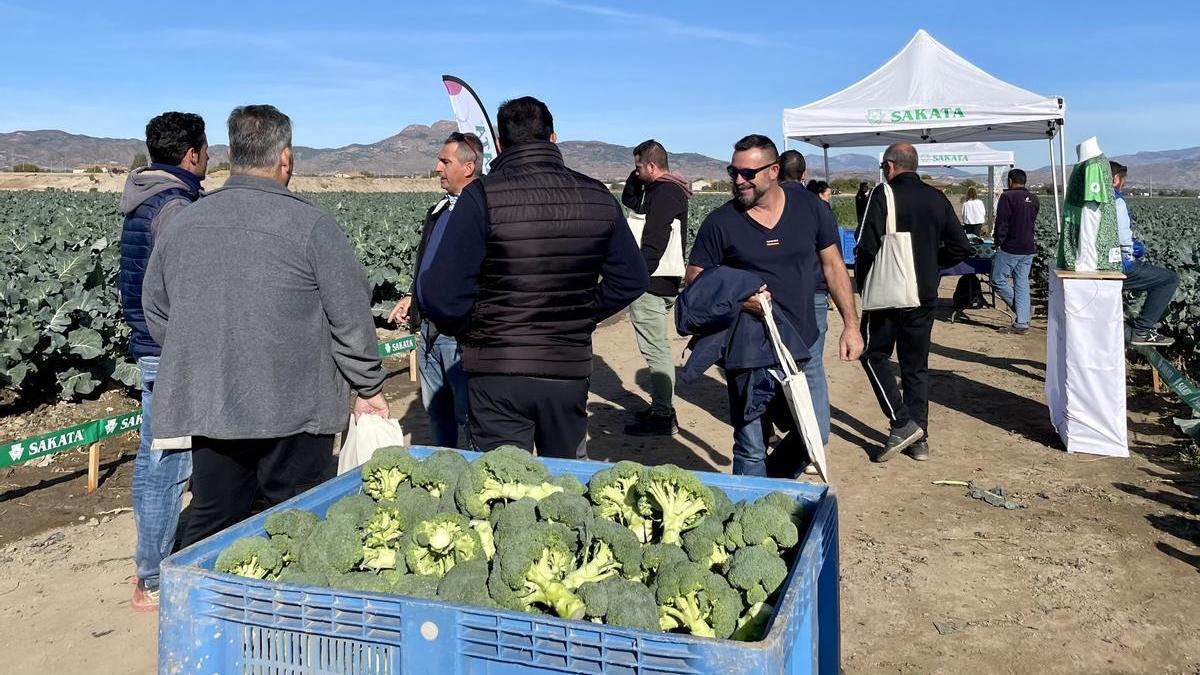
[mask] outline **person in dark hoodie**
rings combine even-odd
[[[650,273],[649,289],[630,305],[629,314],[640,351],[650,371],[651,387],[651,406],[640,414],[636,422],[625,427],[625,433],[635,436],[670,435],[679,433],[673,402],[675,367],[669,332],[669,323],[684,271],[683,253],[686,248],[688,201],[692,193],[689,184],[680,174],[670,171],[665,147],[652,139],[639,144],[633,151],[635,167],[625,184],[621,202],[635,214],[628,219],[639,241],[643,258]]]
[[[128,177],[119,205],[125,216],[122,228],[118,282],[123,316],[130,329],[130,350],[141,372],[142,414],[139,448],[136,455],[132,485],[132,501],[137,539],[135,548],[136,582],[131,607],[136,611],[155,611],[158,606],[159,565],[173,547],[185,485],[191,474],[191,457],[188,451],[153,451],[151,424],[153,390],[162,350],[147,328],[142,306],[143,277],[154,243],[163,225],[202,195],[201,182],[206,173],[209,156],[204,120],[197,114],[168,111],[150,120],[146,127],[146,143],[151,164],[133,171]]]
[[[995,251],[991,276],[991,282],[996,292],[1013,311],[1015,315],[1010,331],[1016,334],[1024,334],[1029,330],[1031,314],[1029,278],[1035,252],[1035,224],[1040,208],[1040,200],[1026,189],[1027,173],[1017,167],[1008,172],[1008,187],[1000,197],[995,222],[994,233]]]
[[[616,199],[604,184],[566,167],[557,144],[549,108],[535,97],[522,97],[502,103],[496,117],[501,154],[491,163],[489,173],[465,188],[447,222],[434,227],[418,274],[416,294],[422,310],[441,332],[458,337],[468,378],[471,436],[476,447],[484,451],[511,444],[551,457],[586,458],[587,400],[592,364],[592,335],[596,326],[644,293],[650,283],[645,262]]]

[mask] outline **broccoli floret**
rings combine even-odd
[[[405,549],[405,557],[409,570],[416,574],[441,578],[458,562],[486,557],[478,533],[473,529],[465,517],[456,513],[441,513],[416,525],[412,530]]]
[[[297,509],[289,509],[273,513],[266,518],[264,527],[272,542],[283,554],[285,566],[298,559],[298,548],[301,543],[319,523],[320,519],[314,514],[308,511]]]
[[[587,492],[587,487],[582,483],[572,474],[562,474],[551,479],[551,483],[562,488],[565,493],[580,496],[585,496]]]
[[[500,606],[523,611],[546,609],[563,618],[580,619],[584,613],[584,605],[581,599],[562,582],[566,574],[574,568],[574,552],[569,543],[573,537],[565,527],[554,523],[540,522],[499,539],[489,586],[490,595]]]
[[[423,598],[435,598],[437,593],[439,578],[432,576],[413,574],[390,575],[384,574],[383,578],[391,580],[391,592],[395,594]]]
[[[298,566],[290,566],[284,568],[277,580],[282,583],[305,586],[329,586],[329,579],[323,574],[301,570]]]
[[[444,600],[485,607],[494,607],[495,603],[490,597],[488,587],[489,570],[487,562],[483,560],[468,560],[458,564],[448,571],[438,584],[437,597]]]
[[[335,588],[362,592],[381,593],[392,593],[392,586],[382,576],[369,572],[352,572],[347,574],[334,576],[329,581],[331,587]]]
[[[487,518],[496,502],[513,501],[528,497],[539,500],[551,494],[563,491],[563,487],[550,483],[549,470],[526,451],[514,446],[502,446],[485,454],[471,463],[470,469],[461,479],[455,494],[456,505],[459,511],[473,518]]]
[[[347,519],[324,522],[315,527],[301,545],[297,562],[301,570],[309,573],[320,574],[330,577],[347,573],[355,569],[362,560],[363,552],[363,543],[361,534]]]
[[[660,629],[670,631],[680,630],[702,637],[728,638],[735,629],[737,621],[743,610],[741,595],[721,577],[699,565],[689,561],[664,567],[659,570],[654,589],[658,608]]]
[[[729,555],[724,525],[711,513],[694,528],[682,534],[682,542],[683,548],[691,560],[711,569],[715,569],[728,561]]]
[[[413,468],[409,481],[415,487],[422,488],[439,500],[446,496],[448,504],[453,508],[453,494],[462,476],[469,470],[470,464],[461,454],[453,450],[443,449],[432,453]]]
[[[654,593],[642,583],[621,578],[611,578],[604,581],[584,584],[579,590],[579,594],[585,605],[585,617],[610,625],[645,630],[659,630],[658,611]]]
[[[713,498],[712,504],[708,514],[704,517],[707,519],[712,518],[723,524],[725,523],[734,512],[735,506],[726,493],[720,488],[716,486],[708,486]]]
[[[642,548],[642,571],[639,578],[649,585],[653,584],[660,569],[677,564],[689,562],[688,554],[679,546],[674,544],[648,544]],[[626,573],[625,576],[633,578],[630,574]]]
[[[400,542],[402,533],[395,509],[389,507],[387,502],[382,502],[372,518],[366,524],[363,535],[363,560],[360,566],[375,573],[384,569],[394,569],[405,566],[400,554]]]
[[[790,549],[798,544],[798,530],[787,514],[769,502],[760,501],[748,503],[742,503],[737,506],[726,527],[727,546],[732,550],[748,546],[769,544],[780,550]]]
[[[233,542],[218,555],[215,565],[217,571],[255,579],[274,578],[283,567],[282,553],[268,538],[255,536],[239,538]]]
[[[479,536],[480,542],[487,560],[489,561],[493,559],[495,554],[495,534],[492,524],[487,520],[471,520],[469,523]]]
[[[634,487],[637,497],[638,513],[654,522],[658,541],[663,543],[680,544],[682,533],[696,526],[705,516],[712,507],[713,499],[711,491],[691,472],[670,464],[647,468]]]
[[[770,618],[774,610],[773,606],[764,602],[752,604],[738,620],[736,628],[730,639],[741,641],[759,641],[765,636],[765,631]]]
[[[363,492],[375,500],[394,500],[399,486],[408,480],[417,462],[406,449],[400,446],[390,446],[377,449],[370,459],[362,467]]]
[[[732,586],[743,592],[748,603],[753,604],[765,601],[777,591],[787,576],[787,567],[774,545],[765,544],[751,546],[739,549],[733,554],[725,568],[725,577]]]
[[[803,526],[807,519],[807,503],[780,491],[772,491],[754,501],[770,503],[789,515],[799,531],[803,531]]]
[[[407,533],[418,523],[431,518],[439,512],[439,500],[433,496],[426,490],[409,486],[402,486],[397,492],[394,500],[378,502],[380,506],[390,508],[398,521],[401,531]]]
[[[538,502],[530,497],[516,501],[496,504],[493,508],[489,520],[492,525],[497,539],[503,539],[532,525],[538,521],[536,510]]]
[[[359,529],[363,528],[366,524],[375,514],[377,507],[376,502],[365,494],[351,494],[340,499],[329,506],[326,513],[326,521],[343,521],[351,527]]]
[[[585,497],[560,492],[548,496],[537,503],[537,515],[541,520],[559,523],[573,530],[586,528],[593,520],[592,507]]]
[[[651,542],[653,524],[638,511],[636,494],[633,489],[645,471],[645,467],[633,461],[619,461],[610,468],[595,473],[588,482],[588,498],[595,506],[596,515],[626,526],[632,531],[641,543]]]
[[[570,589],[580,588],[583,584],[597,582],[626,573],[626,570],[633,572],[640,570],[642,562],[642,547],[633,534],[626,527],[605,519],[595,519],[584,529],[584,535],[587,539],[587,544],[581,547],[577,561],[577,566],[566,575],[563,583]]]

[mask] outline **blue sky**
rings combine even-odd
[[[96,136],[138,137],[147,119],[168,108],[198,112],[208,120],[212,143],[224,142],[223,118],[238,103],[274,103],[294,119],[296,144],[321,147],[374,142],[410,125],[451,117],[440,74],[456,74],[472,84],[492,113],[502,99],[531,93],[550,104],[560,137],[632,144],[653,136],[673,151],[694,151],[725,158],[737,137],[756,131],[780,139],[780,110],[817,100],[862,78],[897,52],[919,27],[996,77],[1041,94],[1066,97],[1068,144],[1097,134],[1109,155],[1200,145],[1200,73],[1195,66],[1200,12],[1194,3],[962,3],[938,2],[841,5],[830,3],[704,2],[604,3],[599,0],[514,0],[510,2],[265,3],[243,2],[164,3],[0,2],[6,57],[0,76],[0,131],[53,128]],[[1046,164],[1045,142],[1006,144],[1026,167]]]

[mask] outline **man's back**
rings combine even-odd
[[[1018,255],[1028,255],[1036,252],[1035,241],[1035,222],[1040,209],[1040,203],[1037,197],[1022,186],[1005,190],[1001,195],[998,206],[995,233],[995,239],[997,246],[1007,253]]]

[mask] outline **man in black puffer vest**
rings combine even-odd
[[[468,378],[471,435],[477,448],[486,451],[509,443],[552,457],[586,458],[586,403],[592,364],[591,336],[597,324],[621,310],[647,290],[650,281],[641,252],[613,195],[604,184],[567,168],[556,144],[552,116],[544,103],[530,96],[503,102],[497,117],[501,154],[491,163],[491,172],[464,189],[449,220],[432,232],[417,278],[417,297],[424,313],[442,333],[458,337]]]
[[[192,113],[166,112],[152,119],[146,126],[146,144],[152,164],[133,171],[128,178],[119,204],[125,216],[122,229],[118,283],[124,319],[131,329],[130,350],[141,372],[143,411],[139,446],[135,462],[131,494],[137,534],[135,557],[137,576],[132,606],[135,611],[157,610],[159,562],[171,552],[182,503],[183,491],[191,473],[191,453],[184,451],[152,451],[151,415],[153,387],[158,368],[161,349],[149,333],[142,308],[143,277],[156,238],[163,224],[200,197],[209,157],[203,118]]]

